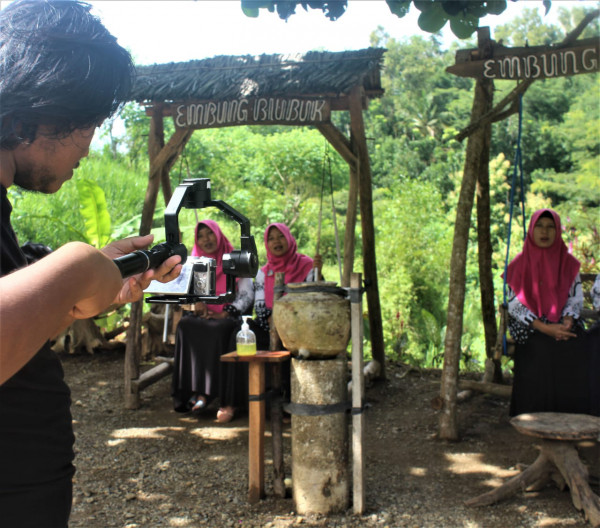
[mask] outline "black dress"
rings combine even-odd
[[[563,341],[558,341],[536,330],[523,344],[517,344],[515,348],[513,388],[510,407],[510,415],[515,416],[522,413],[545,412],[558,412],[591,414],[590,402],[592,402],[590,377],[591,367],[591,355],[586,345],[587,339],[584,331],[578,327],[574,330],[578,337]]]
[[[204,394],[209,402],[217,398],[221,407],[231,406],[241,408],[247,405],[248,398],[247,383],[247,372],[233,364],[220,362],[220,356],[235,350],[235,337],[241,326],[241,313],[246,312],[253,302],[253,288],[251,279],[239,279],[238,284],[238,291],[235,301],[224,308],[230,315],[223,319],[207,319],[199,317],[190,312],[182,317],[177,327],[174,354],[174,370],[172,380],[172,393],[174,409],[179,412],[186,412],[192,409],[191,396]]]
[[[519,302],[513,291],[509,289],[509,330],[516,343],[515,348],[513,385],[509,415],[514,416],[525,413],[544,412],[557,412],[590,414],[592,397],[591,392],[591,378],[592,358],[589,346],[589,339],[581,324],[577,319],[582,302],[581,283],[578,275],[569,291],[569,297],[563,310],[563,316],[569,315],[575,317],[576,323],[573,330],[577,337],[560,342],[545,334],[533,329],[532,324],[535,317],[526,307]],[[546,319],[542,317],[541,322],[548,323]]]

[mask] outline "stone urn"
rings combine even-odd
[[[350,318],[350,302],[344,289],[337,287],[335,282],[312,282],[310,283],[291,283],[286,285],[286,294],[274,302],[273,313],[274,322],[283,344],[295,357],[320,359],[331,358],[345,352],[350,338],[351,327]]]

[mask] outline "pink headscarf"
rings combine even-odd
[[[303,282],[313,266],[313,260],[309,257],[303,254],[297,253],[297,244],[289,229],[285,224],[279,223],[272,223],[267,226],[264,235],[264,241],[267,252],[267,264],[261,268],[265,276],[265,303],[268,308],[272,308],[273,302],[274,272],[281,272],[285,273],[285,283]],[[268,244],[268,236],[269,232],[272,227],[277,228],[284,236],[288,244],[288,251],[283,255],[278,257],[274,255],[269,251]]]
[[[551,322],[555,323],[559,321],[568,297],[570,288],[580,268],[580,262],[570,254],[562,238],[562,234],[560,217],[555,211],[548,209],[543,209],[535,212],[531,219],[523,249],[512,261],[507,268],[507,282],[515,293],[520,302],[539,317],[544,316]],[[540,248],[534,243],[533,232],[535,224],[544,212],[550,213],[555,223],[556,233],[554,242],[550,248]]]
[[[223,254],[233,252],[233,246],[225,236],[218,225],[215,221],[206,219],[199,222],[195,228],[194,245],[192,252],[192,256],[196,256],[212,258],[216,260],[217,267],[216,272],[216,290],[217,296],[226,292],[226,276],[222,270],[222,260]],[[197,242],[198,232],[201,227],[207,227],[215,234],[217,241],[217,248],[215,252],[211,254],[205,253],[200,247]],[[215,312],[222,312],[224,304],[211,304],[209,309]]]

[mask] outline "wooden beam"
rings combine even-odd
[[[346,162],[350,165],[351,169],[356,170],[357,164],[357,158],[352,149],[351,143],[337,127],[329,122],[325,124],[318,124],[316,127]]]
[[[170,374],[173,370],[173,364],[169,362],[164,362],[157,365],[145,372],[136,380],[134,380],[133,385],[137,391],[139,391],[161,379]]]
[[[496,383],[471,380],[459,380],[458,387],[462,390],[472,390],[490,394],[506,398],[510,398],[512,391],[512,385],[504,385]]]

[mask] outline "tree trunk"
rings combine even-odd
[[[482,315],[485,335],[486,357],[490,360],[494,355],[494,349],[497,338],[496,314],[493,277],[492,272],[492,248],[490,228],[490,192],[489,169],[489,158],[491,138],[491,125],[489,123],[481,128],[485,133],[484,139],[485,143],[481,155],[477,186],[477,216],[478,256]],[[483,380],[500,382],[502,377],[500,361],[495,360],[492,378]],[[490,90],[490,98],[493,98],[493,85]],[[492,105],[492,99],[488,104]]]
[[[482,152],[488,142],[486,130],[480,128],[468,138],[463,176],[457,209],[454,236],[450,266],[450,277],[446,335],[440,395],[443,402],[439,423],[439,438],[456,441],[459,437],[456,417],[457,411],[456,397],[461,346],[465,292],[466,262],[471,214],[473,205],[475,187],[481,167]],[[471,121],[477,120],[491,108],[492,84],[490,80],[480,80],[476,82]],[[479,30],[479,48],[483,49],[485,42],[484,31]]]

